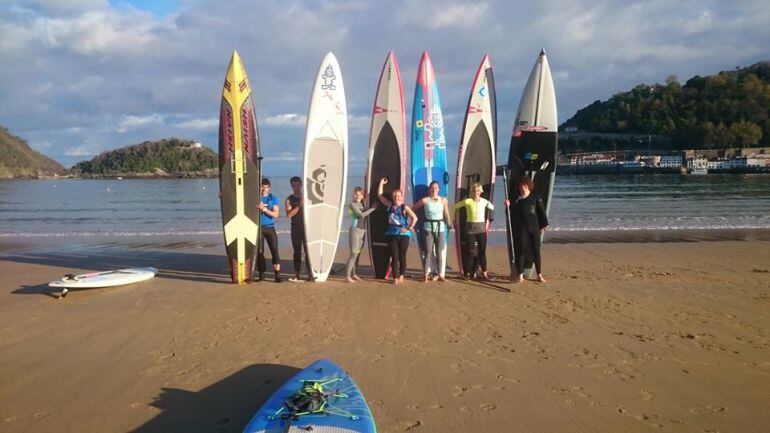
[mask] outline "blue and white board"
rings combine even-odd
[[[293,432],[336,433],[376,433],[376,427],[370,410],[362,393],[350,376],[337,365],[328,359],[322,359],[315,362],[300,372],[275,392],[255,415],[244,429],[244,433]],[[294,418],[286,416],[286,401],[290,400],[308,380],[322,384],[325,392],[338,395],[328,397],[326,409],[321,413],[304,415]]]
[[[416,83],[412,115],[411,134],[411,172],[413,201],[417,202],[428,195],[428,185],[435,180],[439,183],[439,196],[447,197],[449,178],[447,164],[445,130],[438,88],[430,58],[427,52],[423,52],[418,71]],[[424,263],[426,255],[422,224],[417,224],[417,238],[422,262]],[[424,210],[420,209],[417,216],[420,221],[424,221]]]

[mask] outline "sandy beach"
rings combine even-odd
[[[425,284],[414,279],[396,287],[367,277],[368,254],[362,255],[362,282],[351,286],[337,277],[325,284],[265,283],[237,286],[228,283],[221,239],[111,239],[74,245],[66,241],[0,240],[0,430],[4,432],[240,432],[267,397],[293,374],[316,359],[326,356],[348,369],[367,397],[381,432],[765,432],[770,421],[770,238],[764,233],[704,240],[643,236],[626,242],[612,237],[546,243],[542,249],[549,283],[506,284],[505,247],[492,247],[489,269],[500,276],[491,284],[455,281]],[[129,266],[156,266],[161,273],[151,281],[117,288],[74,291],[60,301],[46,283],[69,272],[84,272]],[[418,275],[415,243],[410,248],[410,274]],[[291,269],[289,250],[284,250],[284,272]]]

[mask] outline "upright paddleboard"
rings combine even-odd
[[[370,409],[361,391],[351,377],[340,367],[328,359],[322,359],[315,362],[297,374],[274,393],[254,416],[245,428],[244,433],[292,432],[343,433],[376,433],[376,427]]]
[[[49,283],[49,287],[56,288],[72,289],[87,288],[102,288],[130,284],[147,280],[153,278],[157,272],[156,268],[149,267],[147,268],[131,268],[109,271],[75,275],[68,275],[59,280],[53,281]]]
[[[406,135],[404,104],[401,79],[395,54],[391,50],[384,64],[378,84],[372,116],[369,145],[368,163],[366,174],[366,187],[370,206],[378,205],[377,209],[368,216],[367,221],[370,255],[376,278],[386,278],[390,265],[390,253],[384,234],[388,224],[386,210],[379,202],[377,192],[380,179],[386,177],[390,180],[384,187],[385,196],[397,188],[404,190],[406,178]]]
[[[411,128],[411,174],[413,201],[417,202],[428,195],[428,185],[436,180],[439,185],[439,195],[446,198],[449,181],[449,176],[447,165],[445,130],[438,88],[431,60],[427,52],[424,52],[420,61],[415,88]],[[416,227],[421,260],[425,262],[426,252],[422,224],[418,223]],[[424,208],[417,211],[419,222],[424,220]]]
[[[260,219],[257,207],[261,169],[259,162],[259,140],[254,108],[251,97],[251,89],[247,75],[238,53],[234,50],[225,78],[222,94],[219,131],[219,173],[222,217],[226,250],[231,278],[234,283],[251,282],[260,226]]]
[[[303,196],[303,220],[308,250],[308,261],[316,281],[321,282],[326,281],[335,257],[342,221],[346,187],[348,159],[348,129],[345,93],[339,64],[334,54],[330,52],[322,60],[314,84],[311,96],[306,128],[303,169],[305,190]]]
[[[472,86],[463,126],[459,150],[456,182],[455,189],[455,203],[468,197],[471,185],[477,182],[481,184],[483,188],[482,196],[491,202],[493,200],[496,169],[496,101],[492,69],[489,56],[485,55],[479,67]],[[455,231],[455,241],[458,265],[462,274],[470,265],[464,262],[464,254],[466,239],[466,219],[465,210],[461,209],[454,221]]]
[[[518,194],[517,184],[522,177],[529,176],[535,183],[535,194],[540,196],[546,206],[546,213],[550,211],[551,200],[555,178],[557,143],[557,110],[554,86],[545,50],[541,50],[524,89],[516,115],[509,153],[508,166],[510,173],[509,191],[512,196]],[[519,242],[514,232],[508,238],[509,259],[512,275],[515,271],[515,245]],[[525,262],[527,276],[531,278],[534,274],[530,257]]]

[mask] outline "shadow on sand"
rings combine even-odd
[[[196,392],[171,388],[162,388],[160,393],[149,405],[160,410],[161,413],[133,431],[137,433],[198,432],[234,433],[241,432],[253,415],[279,387],[301,370],[287,366],[271,364],[256,364],[243,369],[224,379]]]

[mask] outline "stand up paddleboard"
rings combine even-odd
[[[525,176],[532,178],[535,184],[535,192],[544,202],[547,214],[549,213],[555,177],[557,144],[557,110],[554,86],[545,51],[541,50],[524,89],[519,105],[514,125],[508,161],[509,181],[508,190],[513,198],[518,194],[518,182]],[[511,276],[515,273],[514,258],[518,237],[514,230],[509,237],[508,243],[509,261],[511,265]],[[534,272],[532,258],[528,257],[524,261],[526,277],[533,278]]]
[[[417,202],[428,195],[428,185],[436,180],[439,185],[439,196],[447,197],[449,178],[447,166],[445,131],[437,83],[431,61],[428,53],[424,52],[420,61],[415,88],[411,129],[411,173],[413,202]],[[426,250],[422,223],[425,217],[424,208],[416,211],[419,222],[416,226],[417,238],[421,260],[424,264],[426,256]],[[428,271],[438,272],[437,268]]]
[[[401,79],[395,55],[391,50],[384,64],[378,84],[373,110],[370,134],[368,162],[366,174],[366,189],[370,206],[379,206],[367,217],[367,231],[371,261],[376,277],[382,279],[387,277],[390,266],[390,252],[384,234],[388,224],[385,207],[379,201],[377,193],[380,179],[386,177],[389,181],[384,187],[384,194],[388,197],[395,188],[404,189],[406,176],[406,136],[404,104]]]
[[[335,257],[342,221],[346,187],[348,159],[348,131],[345,93],[340,68],[336,57],[330,52],[324,58],[319,68],[312,91],[306,130],[303,168],[305,191],[303,195],[303,222],[306,236],[308,260],[315,280],[319,282],[326,281]]]
[[[496,168],[495,164],[496,150],[496,103],[493,74],[489,56],[485,55],[479,67],[472,86],[463,126],[459,150],[455,194],[455,203],[468,197],[471,185],[477,182],[481,184],[483,188],[482,196],[491,202],[493,201]],[[456,250],[458,265],[462,274],[471,265],[464,262],[464,254],[466,239],[466,210],[461,209],[454,221]]]
[[[257,126],[249,81],[239,55],[234,50],[226,75],[223,88],[220,115],[219,138],[219,173],[222,217],[227,258],[232,282],[241,284],[252,280],[254,262],[260,225],[260,220],[257,204],[261,171],[259,160],[259,144]]]
[[[369,407],[361,391],[349,375],[338,366],[328,359],[322,359],[315,362],[300,372],[275,392],[255,415],[244,429],[244,433],[287,432],[303,432],[376,433],[376,427]]]
[[[49,283],[49,287],[63,289],[60,297],[65,297],[70,289],[102,288],[125,285],[144,281],[153,278],[157,272],[157,268],[148,267],[146,268],[132,268],[76,275],[69,274],[58,280]]]

